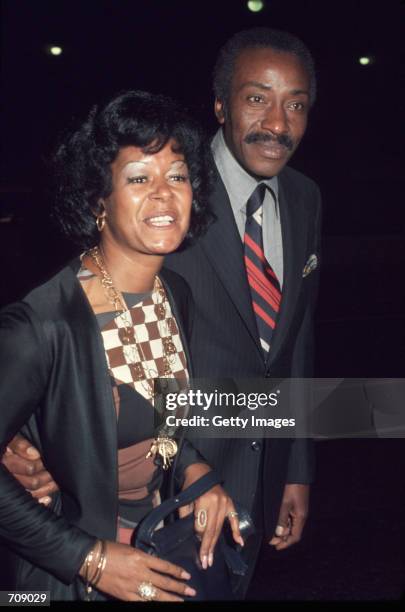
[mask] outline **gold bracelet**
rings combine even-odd
[[[98,565],[100,558],[102,547],[102,541],[98,540],[94,548],[93,549],[94,553],[94,557],[92,560],[91,565],[92,573],[87,576],[88,580],[87,581],[92,584],[97,573],[98,569]]]
[[[106,541],[102,540],[101,543],[101,548],[99,560],[97,567],[96,573],[91,581],[93,586],[97,586],[98,583],[102,575],[105,568],[107,559],[106,554]]]
[[[83,579],[85,583],[85,587],[88,596],[91,593],[92,589],[90,582],[91,582],[90,577],[91,566],[92,566],[95,555],[98,548],[101,543],[98,539],[96,543],[87,555],[83,564],[85,567]]]
[[[84,578],[85,582],[88,582],[89,573],[90,571],[90,567],[92,563],[94,555],[94,546],[89,553],[87,555],[85,559],[85,567]]]

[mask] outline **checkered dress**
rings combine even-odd
[[[164,345],[168,346],[172,353],[168,357],[173,378],[188,380],[187,364],[177,324],[173,316],[169,302],[166,297],[164,306],[158,291],[154,291],[152,295],[123,313],[115,317],[102,330],[102,335],[108,366],[111,374],[117,384],[126,384],[131,386],[146,399],[150,399],[149,386],[146,381],[165,376],[164,352]],[[131,336],[127,339],[128,331]],[[140,343],[141,350],[137,347]]]
[[[153,457],[145,458],[155,435],[155,414],[149,381],[165,377],[165,357],[169,360],[172,379],[183,386],[189,379],[186,359],[178,327],[165,292],[154,290],[121,314],[114,313],[97,277],[83,266],[78,273],[78,278],[97,317],[104,346],[107,365],[109,370],[118,425],[118,468],[120,530],[119,541],[127,542],[136,523],[160,502],[159,491],[162,481],[162,469],[154,463]]]

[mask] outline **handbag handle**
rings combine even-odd
[[[216,485],[222,483],[222,480],[216,472],[210,471],[195,482],[189,487],[174,497],[164,501],[142,520],[136,531],[136,540],[142,542],[150,542],[150,539],[159,523],[175,510],[190,503]]]

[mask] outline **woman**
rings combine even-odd
[[[159,433],[155,436],[153,402],[156,392],[155,379],[187,381],[190,370],[186,339],[191,327],[189,290],[180,276],[162,270],[164,256],[204,229],[206,166],[203,146],[197,128],[171,100],[141,92],[128,92],[112,100],[101,112],[95,108],[81,128],[60,147],[56,157],[58,188],[56,215],[66,234],[85,249],[82,256],[20,302],[5,309],[0,316],[0,367],[2,382],[0,390],[0,452],[27,420],[32,443],[38,448],[61,490],[49,508],[37,503],[2,465],[0,469],[0,535],[17,556],[16,589],[51,590],[51,599],[105,598],[175,600],[196,594],[187,584],[188,574],[178,567],[148,555],[128,545],[135,526],[159,502],[164,470],[175,459],[175,479],[185,488],[210,469],[189,443],[183,442],[180,454],[173,440]],[[219,485],[196,501],[198,522],[204,529],[200,553],[203,567],[212,564],[213,550],[225,517],[229,517],[235,541],[242,543],[233,504]]]

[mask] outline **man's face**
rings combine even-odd
[[[225,140],[234,157],[248,173],[256,177],[271,177],[278,174],[293,154],[305,132],[309,108],[309,77],[299,58],[287,52],[277,52],[270,48],[255,48],[242,51],[236,61],[231,83],[229,100],[226,109],[222,100],[215,99],[215,112],[218,120],[224,127]]]

